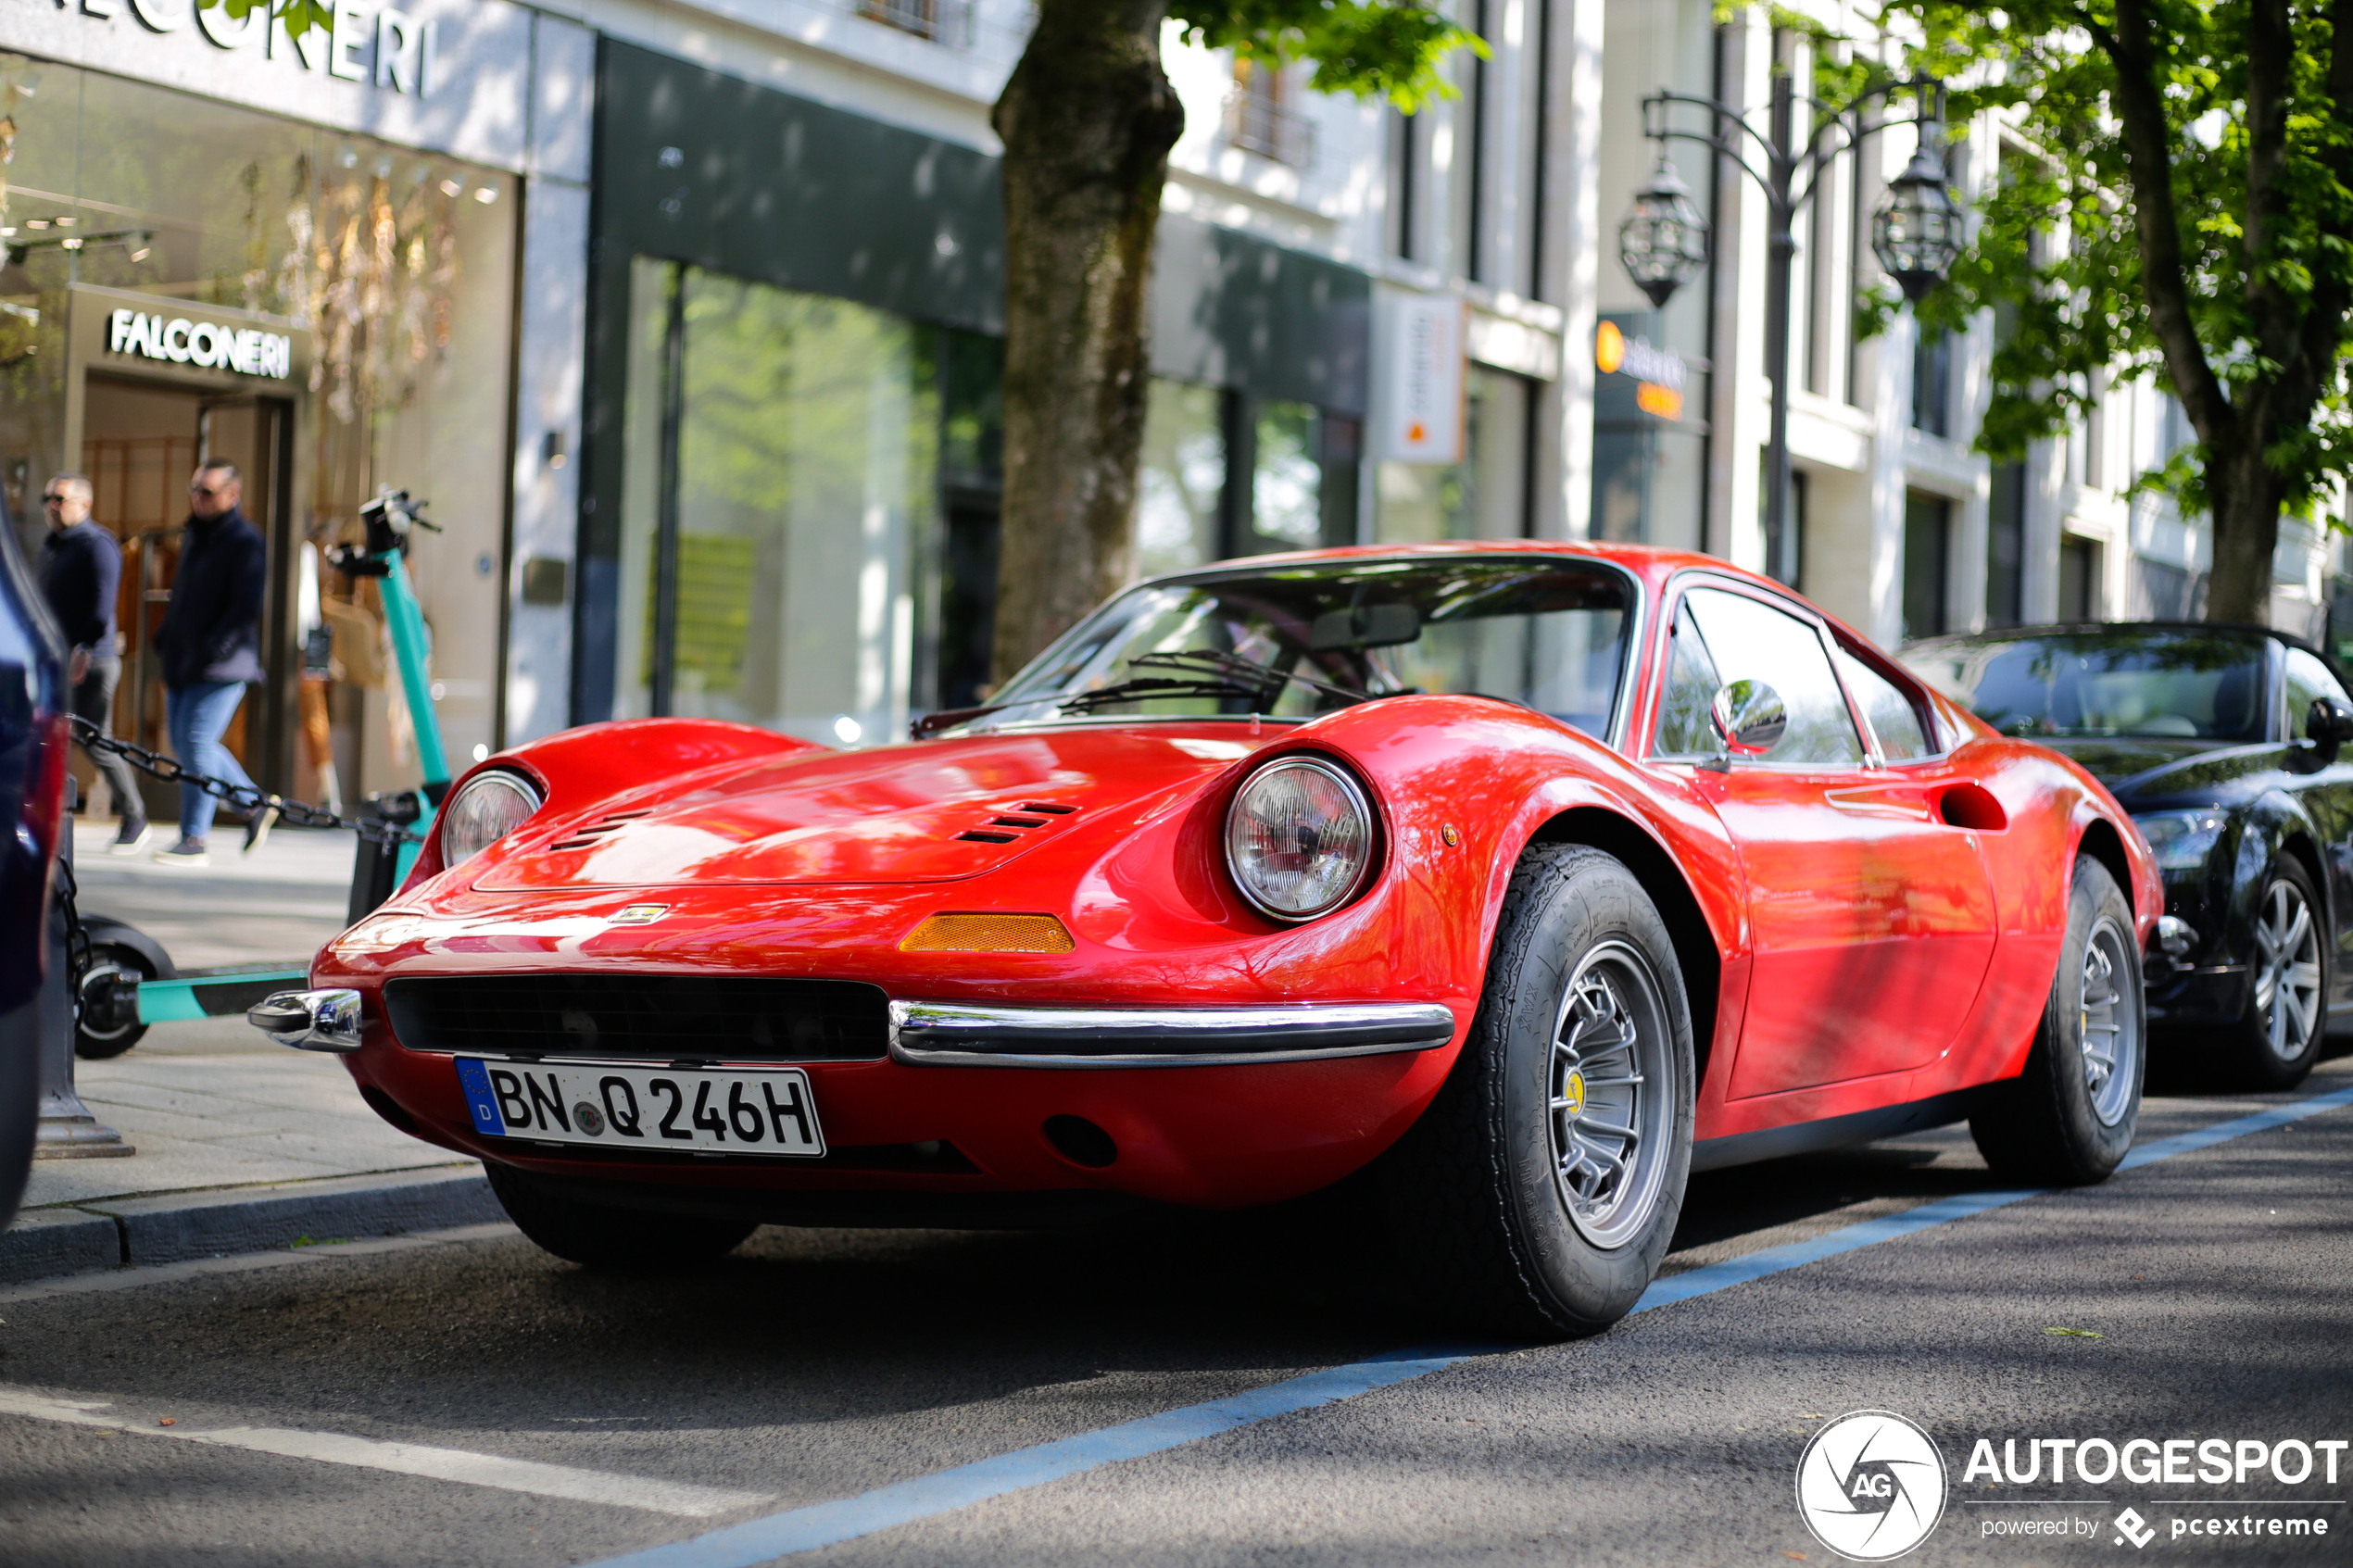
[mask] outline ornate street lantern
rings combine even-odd
[[[1680,285],[1707,264],[1709,239],[1708,224],[1670,160],[1663,154],[1648,185],[1637,193],[1619,231],[1619,257],[1629,275],[1657,307],[1663,307]]]
[[[1907,298],[1917,304],[1943,279],[1964,244],[1963,210],[1946,188],[1944,164],[1944,131],[1940,119],[1920,120],[1918,150],[1905,172],[1890,183],[1872,218],[1872,248],[1883,270],[1899,283]]]

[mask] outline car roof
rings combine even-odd
[[[1788,586],[1710,555],[1662,546],[1607,541],[1568,541],[1525,538],[1501,538],[1348,546],[1236,558],[1148,579],[1151,583],[1198,581],[1286,566],[1373,560],[1442,559],[1452,557],[1551,556],[1604,562],[1625,570],[1655,587],[1684,570],[1702,570],[1745,581],[1810,604]]]

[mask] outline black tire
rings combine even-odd
[[[684,1216],[598,1204],[550,1192],[525,1172],[486,1161],[485,1172],[495,1194],[516,1226],[537,1246],[559,1257],[594,1270],[635,1273],[666,1272],[709,1262],[736,1248],[758,1227],[755,1223]]]
[[[2306,869],[2295,859],[2284,856],[2268,870],[2256,905],[2249,956],[2250,996],[2246,1015],[2223,1032],[2223,1056],[2218,1064],[2231,1086],[2273,1091],[2289,1089],[2302,1082],[2317,1060],[2324,1040],[2330,943],[2326,938],[2325,909]],[[2278,942],[2283,909],[2302,911],[2302,925],[2288,943]],[[2292,914],[2283,929],[2296,929]]]
[[[108,1060],[125,1053],[138,1043],[149,1026],[134,1019],[130,1022],[94,1028],[87,1016],[77,1020],[75,1055],[82,1060]],[[90,949],[92,969],[109,964],[133,980],[142,982],[155,978],[153,967],[145,956],[126,945],[94,941]]]
[[[1990,1168],[2006,1178],[2040,1185],[2070,1185],[2095,1184],[2112,1173],[2133,1144],[2145,1078],[2148,1039],[2140,951],[2132,909],[2106,867],[2087,856],[2074,862],[2065,941],[2045,1011],[2021,1076],[1990,1086],[1969,1122],[1973,1139]]]
[[[1432,1105],[1380,1166],[1378,1188],[1403,1275],[1418,1283],[1430,1306],[1462,1327],[1528,1342],[1581,1336],[1604,1331],[1632,1308],[1657,1272],[1679,1219],[1691,1159],[1695,1058],[1688,1003],[1670,935],[1647,893],[1623,863],[1591,847],[1535,846],[1517,866],[1504,902],[1478,1013],[1461,1055]],[[1616,1119],[1642,1136],[1606,1148]],[[1610,1062],[1641,1064],[1640,1083]]]

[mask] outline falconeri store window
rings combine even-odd
[[[269,682],[249,696],[226,740],[258,782],[308,798],[395,787],[415,781],[413,732],[386,656],[374,583],[347,583],[320,566],[326,546],[359,536],[359,508],[385,485],[427,497],[444,534],[420,536],[409,564],[432,633],[440,721],[454,758],[493,739],[492,672],[498,664],[516,192],[509,174],[76,67],[0,55],[0,480],[20,528],[40,530],[37,498],[49,474],[81,470],[94,481],[94,518],[123,544],[122,667],[115,733],[163,750],[165,690],[151,639],[171,591],[190,471],[201,455],[234,461],[244,476],[244,506],[270,551],[263,632]]]

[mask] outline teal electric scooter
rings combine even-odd
[[[441,532],[422,515],[427,503],[388,487],[362,509],[364,542],[331,547],[328,564],[346,578],[376,578],[404,695],[411,718],[422,779],[420,788],[371,798],[368,804],[376,819],[407,830],[409,837],[359,837],[347,915],[354,923],[386,901],[409,872],[452,781],[432,696],[429,669],[430,639],[404,562],[415,529]],[[130,1048],[149,1023],[241,1015],[270,994],[308,984],[307,970],[263,966],[177,972],[159,945],[121,922],[93,916],[91,935],[97,960],[83,972],[77,1053],[87,1058],[111,1057]]]

